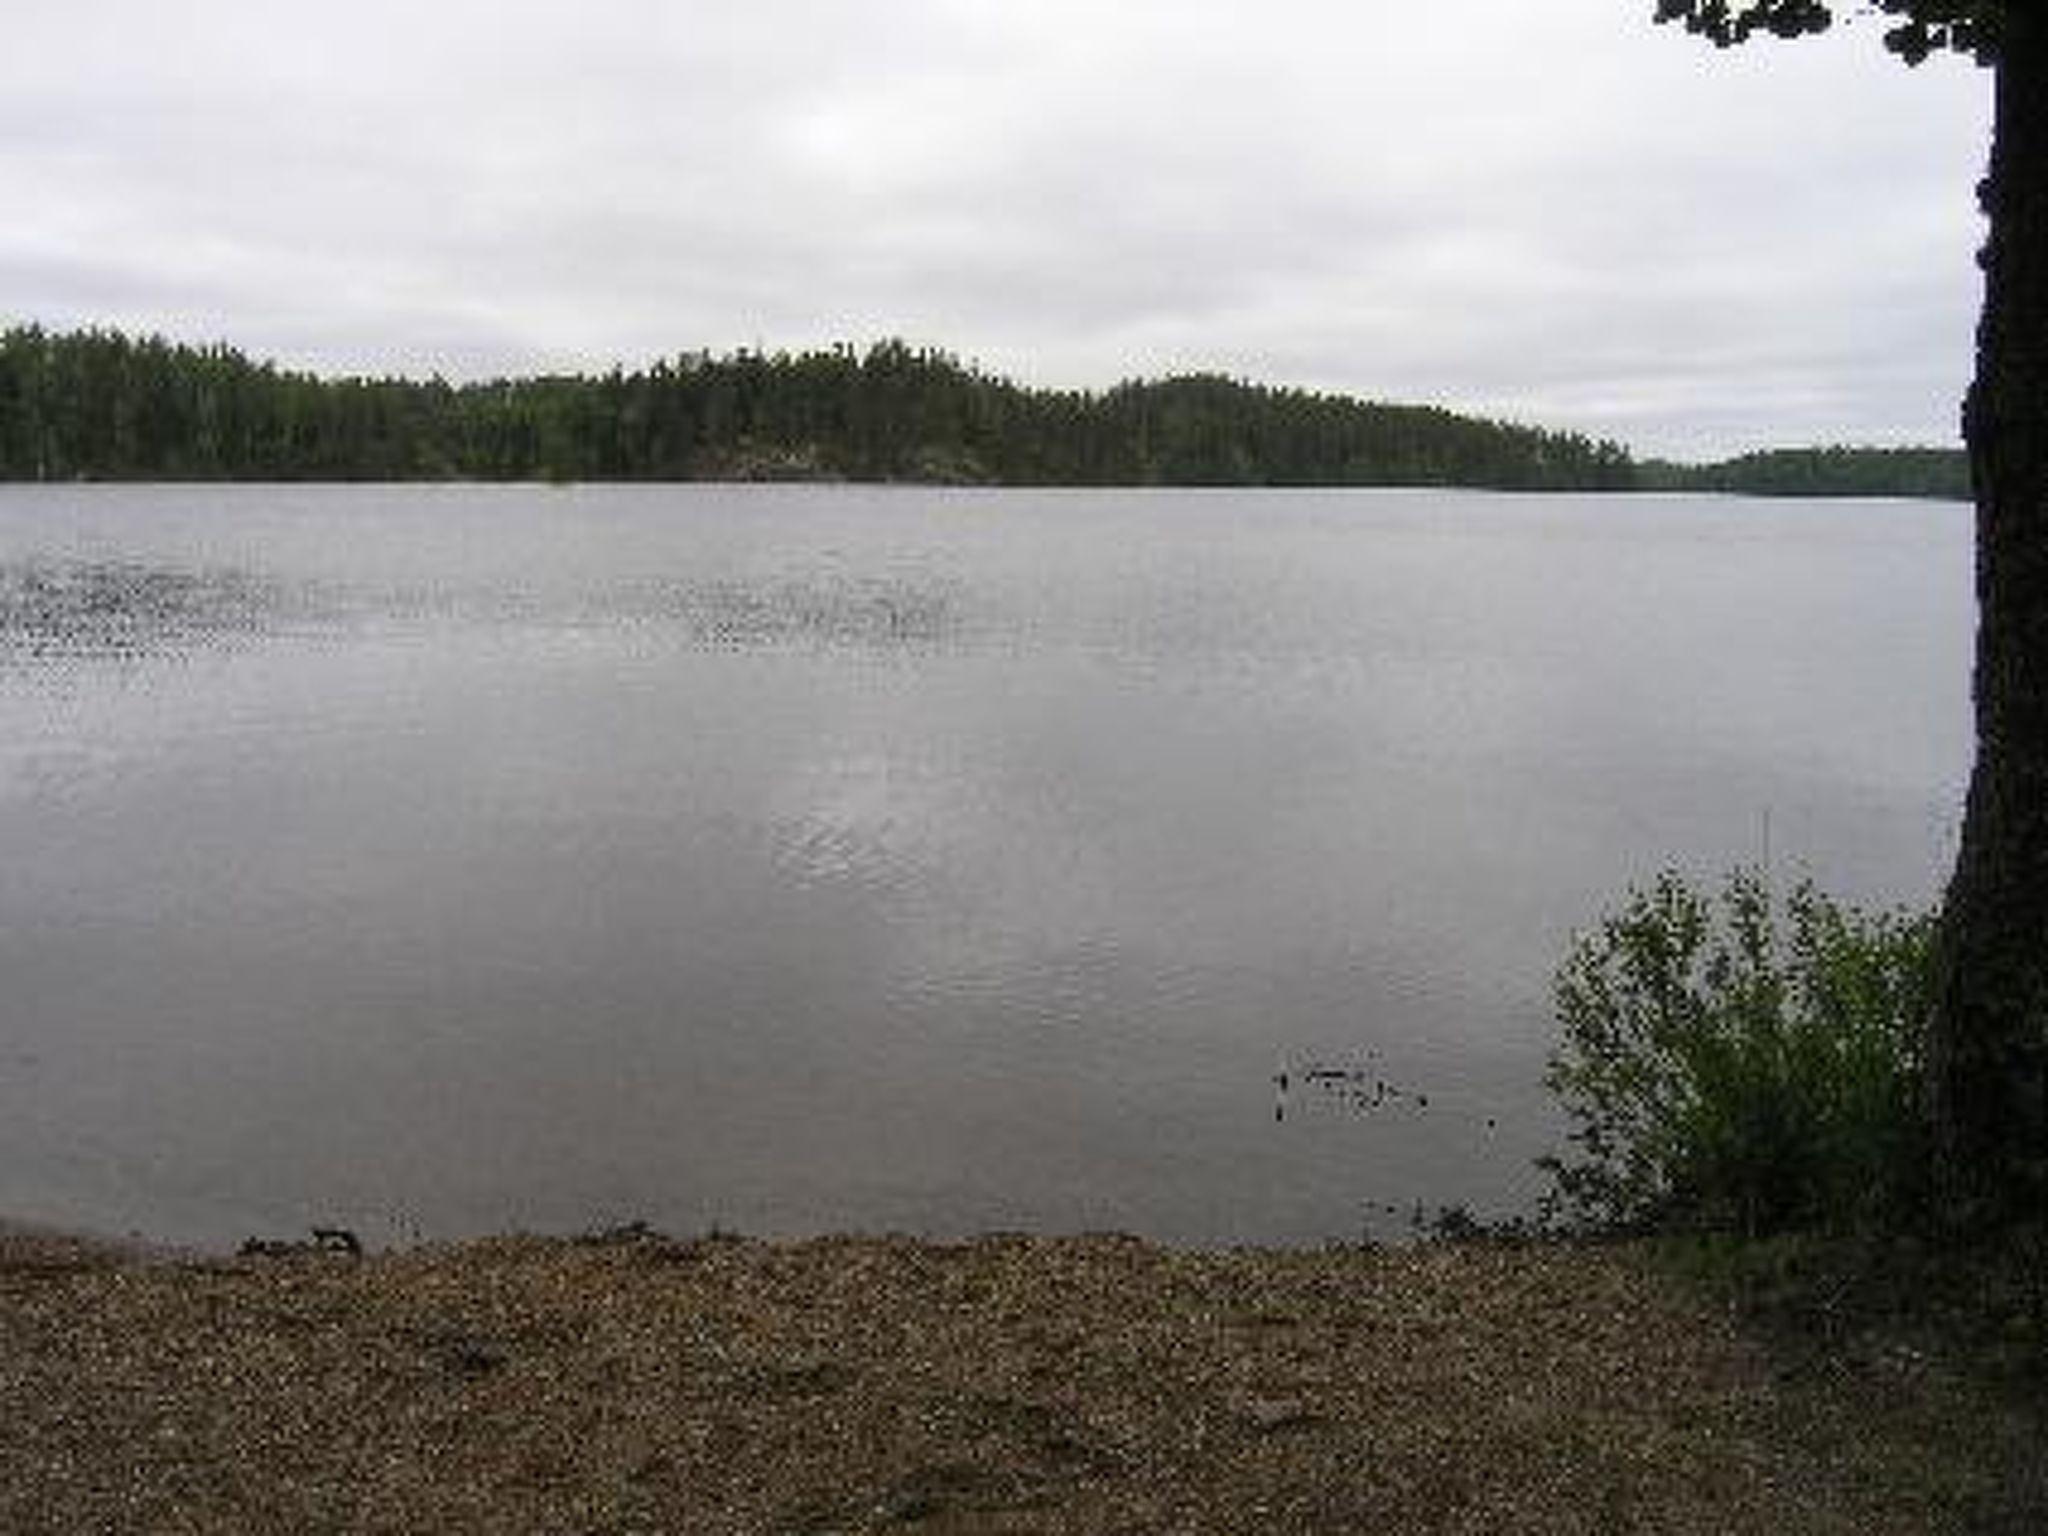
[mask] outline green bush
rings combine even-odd
[[[1540,1160],[1554,1181],[1548,1214],[1605,1228],[1730,1229],[1751,1235],[1799,1228],[1860,1226],[1896,1220],[1920,1199],[1926,1150],[1920,1110],[1924,1023],[1930,1003],[1932,915],[1858,911],[1801,884],[1779,902],[1760,873],[1742,869],[1729,877],[1716,900],[1671,871],[1630,895],[1620,912],[1576,939],[1555,980],[1560,1036],[1545,1077],[1568,1115],[1570,1154]]]

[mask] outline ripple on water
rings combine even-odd
[[[32,560],[0,565],[0,659],[37,662],[169,656],[245,638],[276,627],[286,606],[284,590],[275,581],[235,568],[186,569],[126,561],[76,560]]]

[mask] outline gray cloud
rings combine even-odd
[[[1892,441],[1952,437],[1977,295],[1971,193],[1986,138],[1988,81],[1953,60],[1908,72],[1883,55],[1869,23],[1803,46],[1716,54],[1648,21],[1649,0],[1440,0],[1425,12],[1337,0],[994,4],[992,0],[698,0],[300,7],[32,0],[12,7],[0,81],[0,301],[14,317],[159,328],[327,369],[480,372],[640,361],[685,347],[800,346],[893,333],[942,344],[1034,383],[1101,386],[1129,374],[1193,368],[1512,415],[1687,454],[1814,438]]]

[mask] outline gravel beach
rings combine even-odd
[[[152,1253],[17,1228],[0,1239],[0,1523],[7,1533],[322,1531],[659,1532],[1904,1532],[2013,1529],[2037,1444],[2013,1412],[1912,1351],[1871,1351],[1822,1372],[1788,1373],[1717,1310],[1624,1245],[1467,1243],[1379,1249],[1176,1251],[1117,1236],[987,1238],[958,1244],[856,1236],[780,1244],[723,1237],[676,1241],[636,1227],[577,1239],[513,1237],[360,1256],[306,1247],[259,1257]]]

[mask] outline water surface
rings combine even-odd
[[[1930,898],[1952,853],[1968,746],[1969,517],[1953,506],[1397,492],[997,492],[856,488],[0,487],[0,1212],[204,1241],[339,1221],[378,1239],[645,1218],[677,1230],[1125,1228],[1179,1241],[1312,1241],[1392,1228],[1414,1200],[1516,1209],[1554,1127],[1540,1088],[1549,973],[1570,930],[1666,861],[1710,872],[1761,853],[1867,901]],[[1273,1074],[1286,1066],[1296,1089],[1276,1122]]]

